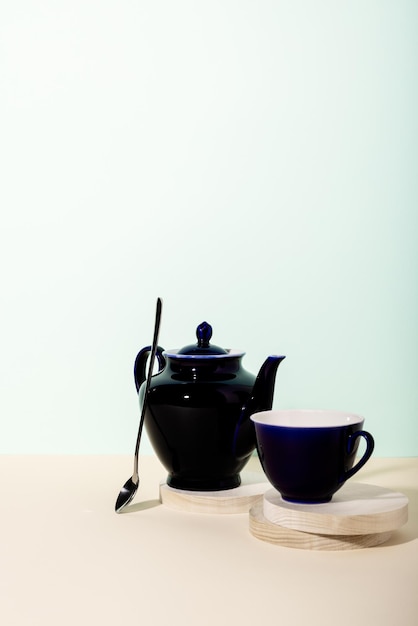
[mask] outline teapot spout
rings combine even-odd
[[[246,407],[246,412],[248,416],[256,412],[268,410],[272,409],[276,376],[278,367],[285,358],[285,356],[270,355],[265,361],[261,367],[255,381],[251,397]]]
[[[240,458],[248,460],[253,451],[256,447],[256,437],[254,424],[250,418],[252,414],[265,410],[269,410],[272,408],[276,375],[278,366],[284,360],[285,356],[270,355],[266,360],[261,367],[253,386],[251,394],[241,413],[240,418],[236,426],[234,437],[234,453]]]

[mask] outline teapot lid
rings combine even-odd
[[[197,343],[195,344],[188,345],[179,350],[177,354],[179,355],[196,356],[206,356],[227,355],[228,351],[216,345],[209,343],[212,336],[212,326],[205,321],[196,328]]]

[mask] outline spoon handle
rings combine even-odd
[[[149,361],[149,365],[143,402],[139,425],[135,449],[134,460],[134,467],[133,478],[137,481],[139,477],[138,473],[139,453],[139,448],[144,422],[147,403],[147,398],[150,386],[157,348],[160,323],[161,319],[162,305],[161,297],[157,299],[154,331],[152,346]]]

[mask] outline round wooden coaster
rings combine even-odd
[[[270,489],[264,494],[263,503],[263,515],[266,520],[282,527],[299,531],[329,535],[366,535],[390,532],[402,526],[408,520],[408,498],[403,494],[373,485],[353,482],[348,482],[336,493],[330,502],[322,504],[299,504],[284,501],[275,489]]]
[[[247,474],[243,480],[243,484],[236,488],[228,490],[204,492],[190,491],[171,488],[165,483],[160,483],[160,499],[163,504],[168,506],[173,509],[184,511],[202,513],[230,514],[237,513],[247,513],[251,507],[256,501],[261,499],[268,485],[266,482],[251,482],[252,479],[260,479],[259,473],[253,477]]]
[[[377,546],[387,541],[390,537],[392,532],[386,532],[358,535],[346,535],[316,534],[289,529],[268,521],[263,514],[263,502],[260,498],[249,511],[249,526],[251,534],[258,539],[272,544],[299,549],[322,550],[350,550]]]

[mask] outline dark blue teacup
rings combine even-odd
[[[301,503],[321,503],[330,501],[335,492],[365,464],[372,454],[374,447],[374,440],[370,433],[363,430],[364,418],[350,413],[324,410],[271,410],[253,414],[251,418],[255,424],[258,454],[264,471],[269,481],[280,494],[284,500]],[[359,444],[360,437],[366,441],[366,448],[360,459],[354,464]]]

